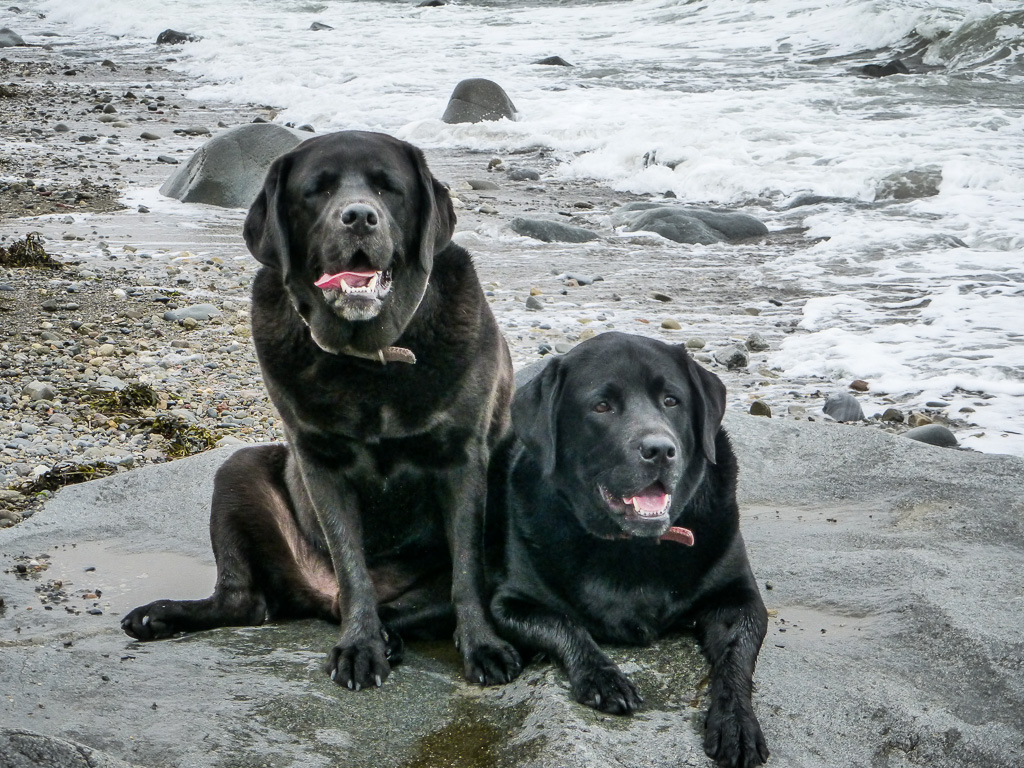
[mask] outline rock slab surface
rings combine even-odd
[[[647,704],[628,720],[599,714],[572,701],[562,672],[535,661],[513,685],[484,689],[464,684],[450,643],[412,643],[406,660],[381,689],[354,693],[334,687],[320,669],[336,628],[312,621],[199,633],[152,644],[136,643],[119,631],[119,618],[128,608],[158,597],[198,598],[209,594],[215,576],[206,525],[213,472],[228,453],[220,450],[63,489],[36,516],[0,533],[0,691],[0,765],[22,766],[27,743],[52,766],[405,766],[414,765],[589,766],[706,766],[699,730],[706,666],[691,637],[669,638],[648,649],[611,648],[612,657],[637,681]],[[744,535],[765,601],[773,616],[755,675],[754,703],[777,766],[927,766],[941,768],[1020,766],[1024,736],[1024,683],[1019,605],[1024,579],[1024,459],[943,449],[847,425],[769,420],[731,413],[726,421],[740,460]],[[15,563],[48,563],[46,570],[17,575]]]

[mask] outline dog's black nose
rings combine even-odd
[[[675,460],[677,453],[676,443],[668,435],[650,435],[643,438],[640,443],[640,453],[643,460],[654,463],[663,464],[669,463]]]
[[[361,203],[354,203],[345,207],[341,215],[341,223],[356,235],[366,235],[376,228],[379,222],[376,210],[369,205]]]

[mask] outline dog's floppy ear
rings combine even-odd
[[[552,358],[540,373],[516,391],[511,408],[511,415],[514,431],[527,448],[539,458],[544,474],[549,475],[554,471],[557,459],[557,413],[561,399],[562,378],[559,358]]]
[[[419,254],[421,267],[427,271],[431,268],[433,256],[445,248],[451,240],[456,222],[454,208],[447,188],[432,176],[421,150],[410,145],[409,149],[412,159],[418,170],[421,203],[420,212],[420,250]]]
[[[255,258],[261,263],[281,271],[287,276],[290,264],[289,235],[284,207],[286,198],[284,192],[292,162],[290,155],[284,155],[273,162],[265,178],[263,187],[250,208],[244,224],[243,234],[247,247]]]
[[[677,346],[676,351],[681,357],[681,364],[684,368],[692,386],[697,413],[699,436],[705,456],[712,465],[716,463],[715,441],[725,413],[726,401],[726,389],[719,377],[704,368],[692,358],[683,346]]]

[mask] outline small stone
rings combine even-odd
[[[921,442],[940,447],[954,447],[958,446],[958,442],[954,434],[947,428],[938,424],[929,424],[909,430],[902,435],[904,437]]]
[[[661,326],[663,329],[674,330],[681,330],[681,326],[678,321],[670,318],[667,318],[662,321]]]
[[[167,164],[179,164],[180,161],[176,158],[166,155],[158,155],[157,160],[159,162]]]
[[[542,290],[537,287],[531,287],[530,291],[530,295],[532,296],[536,296],[541,295],[543,294]]]
[[[318,21],[314,21],[309,28],[310,31],[330,31],[334,29],[334,27],[324,23]]]
[[[182,135],[191,136],[207,136],[211,135],[210,129],[204,126],[189,126],[179,129],[175,129],[174,132]]]
[[[150,209],[146,206],[140,204],[137,209],[138,213],[146,214],[150,213]]]
[[[553,350],[551,344],[543,343],[538,346],[538,350],[539,354],[543,355],[550,354]]]
[[[535,181],[540,179],[540,173],[532,168],[514,168],[509,171],[507,176],[510,180],[515,181],[531,180]]]
[[[559,342],[554,345],[554,349],[556,353],[562,354],[566,354],[572,349],[572,345],[568,343],[564,342]]]
[[[163,315],[164,321],[178,322],[188,317],[201,321],[205,321],[221,315],[220,310],[215,306],[211,304],[199,304],[167,311]]]
[[[650,294],[650,298],[662,302],[670,302],[673,300],[671,296],[667,294],[655,291]]]
[[[908,423],[910,427],[918,427],[934,423],[931,418],[924,414],[914,412],[910,414],[907,424]]]
[[[109,357],[115,355],[115,348],[113,344],[106,343],[99,346],[97,350],[96,349],[96,354],[101,357]]]
[[[706,345],[706,341],[699,337],[692,337],[687,340],[685,344],[688,349],[703,349]]]
[[[749,335],[745,343],[747,349],[754,352],[761,352],[770,349],[770,345],[761,334],[755,332]]]
[[[855,391],[862,392],[867,392],[869,389],[869,385],[867,381],[859,379],[853,381],[849,384],[849,388]]]
[[[895,408],[889,408],[884,411],[880,417],[882,421],[894,423],[904,423],[905,418],[902,412]]]
[[[500,189],[498,184],[489,180],[477,179],[470,179],[466,181],[472,190],[484,190],[491,191]]]
[[[749,411],[750,414],[756,416],[761,416],[771,418],[772,414],[770,406],[762,400],[759,399],[752,402]]]
[[[140,134],[140,138],[148,141],[152,141],[159,140],[161,137],[157,134],[150,131],[145,131]]]
[[[55,398],[58,393],[55,387],[48,383],[35,380],[26,385],[22,390],[22,396],[28,396],[32,401],[47,400],[51,400]]]
[[[117,112],[116,108],[111,104],[107,103],[103,108],[103,114],[116,114]]]
[[[526,299],[525,305],[527,309],[534,310],[539,310],[543,308],[542,303],[536,296],[532,295]]]
[[[62,122],[55,125],[53,130],[58,133],[65,133],[71,130],[69,126],[65,123]]]
[[[847,393],[829,395],[823,407],[823,412],[837,422],[846,422],[859,421],[864,419],[863,411],[858,401],[851,395]]]
[[[748,315],[755,316],[759,316],[761,313],[761,309],[754,307],[748,307],[744,309],[744,313]]]
[[[729,370],[746,367],[749,362],[749,356],[745,350],[738,346],[731,346],[717,350],[714,354],[714,359],[719,363],[726,366]]]
[[[942,409],[948,407],[949,403],[942,401],[927,401],[925,404],[926,407],[931,408]]]
[[[787,414],[792,417],[797,418],[802,417],[806,415],[806,408],[803,406],[793,404],[788,406],[787,410]]]

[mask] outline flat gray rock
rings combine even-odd
[[[592,241],[599,238],[599,234],[587,229],[552,220],[517,217],[510,222],[510,228],[517,234],[546,242],[560,242],[579,243]]]
[[[513,103],[501,86],[490,80],[482,78],[471,78],[460,81],[454,89],[442,118],[443,122],[451,124],[462,123],[474,123],[504,119],[515,120],[517,111]]]
[[[626,232],[646,231],[653,232],[673,241],[686,244],[708,244],[767,235],[769,230],[760,220],[746,214],[655,202],[638,201],[624,205],[615,211],[611,217],[612,226],[624,228]]]
[[[690,637],[670,638],[646,649],[616,648],[610,654],[637,681],[647,704],[631,719],[601,715],[572,701],[562,672],[536,661],[510,686],[481,689],[460,681],[460,664],[450,643],[411,643],[406,659],[381,689],[354,693],[332,685],[320,668],[337,628],[314,621],[211,631],[144,645],[120,633],[119,617],[135,605],[161,597],[193,598],[209,595],[215,574],[206,525],[213,473],[230,451],[220,450],[63,489],[33,517],[0,533],[0,593],[5,600],[0,629],[0,763],[20,768],[18,746],[32,741],[53,751],[80,744],[89,762],[52,762],[57,766],[235,766],[280,765],[325,766],[495,765],[540,768],[711,766],[700,747],[699,723],[706,665]],[[730,412],[725,421],[739,458],[744,537],[772,619],[755,675],[754,703],[773,755],[770,765],[798,768],[1020,766],[1024,739],[1024,684],[1019,605],[1024,583],[1024,459],[936,448],[868,427],[762,419]],[[20,577],[9,570],[21,554],[49,563],[48,570]],[[41,601],[56,580],[60,585],[49,611]]]
[[[261,189],[266,173],[274,159],[296,147],[302,141],[310,137],[308,133],[270,123],[251,123],[225,130],[202,145],[189,160],[172,174],[160,188],[160,194],[189,203],[199,203],[232,208],[248,208]]]

